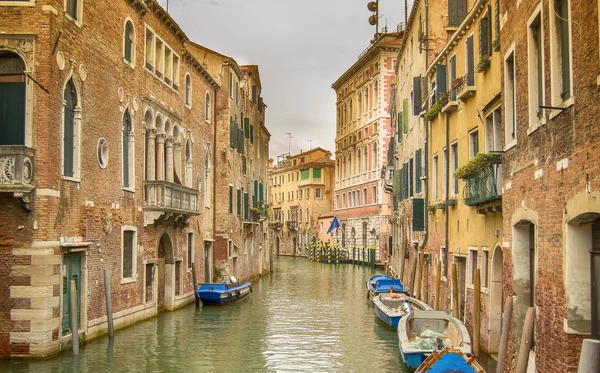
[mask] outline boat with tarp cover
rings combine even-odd
[[[476,361],[474,356],[469,357],[463,353],[460,349],[448,347],[440,351],[435,351],[425,359],[421,365],[416,369],[415,373],[485,373],[485,371],[477,361]]]
[[[388,275],[380,274],[372,277],[368,280],[366,284],[367,290],[367,299],[373,300],[376,295],[383,293],[407,293],[403,285],[400,280]]]

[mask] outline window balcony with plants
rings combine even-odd
[[[452,88],[456,90],[457,94],[457,99],[465,101],[466,99],[475,95],[475,81],[473,72],[470,72],[455,80],[452,84]]]
[[[447,92],[446,97],[445,106],[444,104],[440,112],[444,112],[456,111],[458,107],[457,92],[456,88],[452,88]],[[456,83],[458,79],[455,79],[452,83],[452,87]]]
[[[491,152],[489,153],[479,153],[468,162],[457,169],[454,176],[465,181],[465,186],[463,190],[464,203],[469,206],[480,206],[494,208],[500,208],[502,195],[502,152]]]

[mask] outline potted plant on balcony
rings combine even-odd
[[[500,152],[492,152],[488,153],[479,153],[476,155],[468,162],[456,169],[454,173],[454,176],[459,179],[466,179],[485,169],[488,164],[494,163],[498,163],[501,161],[502,153]]]
[[[442,103],[440,100],[436,100],[435,102],[424,115],[424,119],[430,120],[432,119],[439,114],[443,106],[442,107]]]
[[[451,88],[455,90],[460,87],[463,83],[463,77],[461,77],[454,80],[451,85]]]
[[[484,54],[481,58],[478,64],[477,69],[478,72],[484,72],[489,68],[490,64],[490,57],[488,54]]]

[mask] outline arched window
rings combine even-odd
[[[71,78],[67,83],[64,92],[64,101],[63,148],[63,175],[67,177],[75,177],[77,166],[76,155],[78,151],[76,123],[75,120],[75,113],[78,102],[76,88]]]
[[[186,74],[185,83],[185,105],[186,105],[191,107],[192,103],[192,93],[191,76],[188,74]]]
[[[134,29],[133,24],[131,20],[127,20],[125,24],[124,37],[124,58],[128,63],[133,64],[134,52]]]
[[[133,133],[132,122],[129,110],[127,109],[123,115],[122,128],[122,184],[124,188],[133,188],[133,171],[134,167],[133,162]]]
[[[0,53],[0,145],[25,145],[25,119],[26,87],[24,75],[25,65],[22,59],[17,55],[13,53]]]
[[[206,92],[205,99],[205,121],[209,123],[210,123],[211,111],[210,109],[211,105],[210,93],[208,92]]]

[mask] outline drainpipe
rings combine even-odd
[[[449,164],[450,164],[449,159],[449,115],[447,112],[445,116],[446,128],[446,158],[447,156],[446,165],[446,175],[445,186],[446,184],[445,193],[445,200],[446,204],[445,213],[445,235],[446,259],[446,263],[448,263],[447,258],[448,260],[449,246],[448,248],[449,241],[448,237],[449,217],[449,209],[448,205],[449,195],[449,173],[450,169]]]
[[[428,171],[429,129],[430,122],[427,118],[425,121],[426,132],[425,139],[425,147],[424,152],[425,160],[424,164],[425,168],[426,183],[425,184],[425,193],[424,206],[428,212],[429,189],[428,186],[428,177],[427,179]],[[428,27],[429,11],[428,0],[425,0],[424,4],[425,6],[425,38],[424,42],[426,46],[425,51],[425,65],[428,70],[429,67],[429,48],[428,37],[429,39]],[[426,211],[427,217],[424,222],[425,226],[425,236],[423,246],[424,247],[428,240],[428,225],[429,217]],[[427,100],[426,109],[429,109],[429,100]]]

